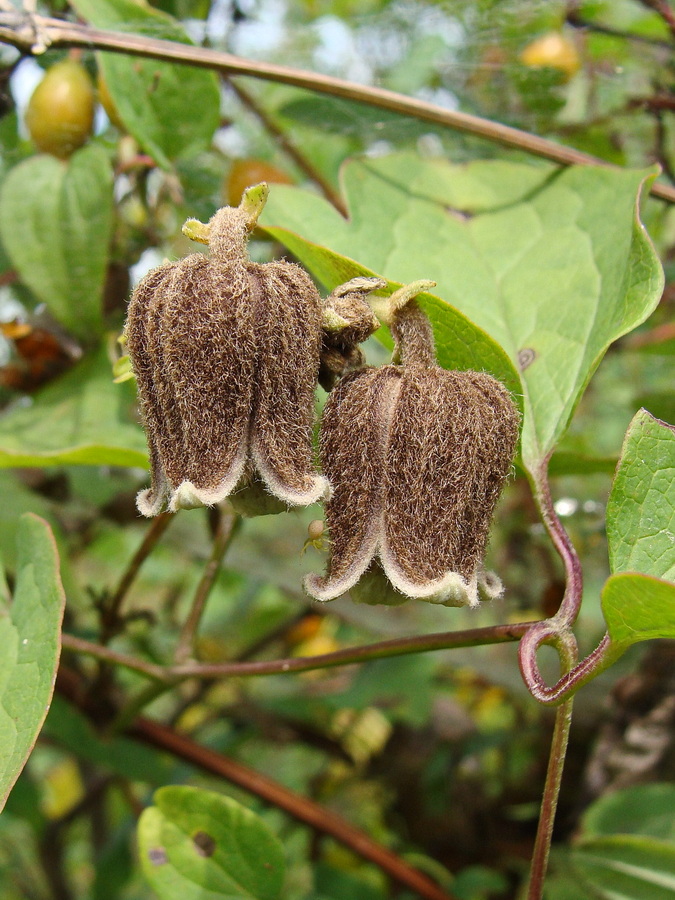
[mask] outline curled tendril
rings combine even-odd
[[[575,549],[555,510],[551,495],[547,472],[548,458],[534,471],[535,498],[545,526],[564,564],[566,579],[566,590],[559,610],[553,617],[536,623],[524,634],[519,646],[519,663],[522,676],[528,689],[534,698],[545,705],[557,705],[565,701],[584,684],[610,665],[623,651],[612,643],[609,634],[605,634],[598,646],[582,662],[577,662],[578,654],[577,642],[572,630],[580,609],[583,589],[583,580],[580,561]],[[537,658],[538,649],[545,644],[553,646],[558,652],[563,674],[553,686],[548,686],[541,673]]]

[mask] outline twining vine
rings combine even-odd
[[[412,653],[520,641],[519,656],[522,674],[529,691],[540,703],[558,706],[529,885],[529,900],[541,898],[571,718],[573,692],[614,660],[607,636],[587,658],[578,663],[576,642],[572,630],[581,604],[582,576],[579,558],[553,506],[546,463],[532,477],[534,498],[541,518],[564,566],[566,587],[560,609],[551,619],[384,641],[307,658],[206,664],[192,661],[193,643],[210,590],[237,527],[238,515],[222,512],[216,526],[212,552],[181,633],[172,666],[159,665],[112,650],[108,642],[125,627],[124,600],[139,570],[170,524],[171,515],[163,512],[151,523],[146,536],[113,594],[99,601],[101,632],[98,644],[64,633],[61,645],[70,655],[82,654],[100,661],[99,679],[108,666],[122,666],[148,678],[152,684],[121,713],[114,728],[163,749],[242,786],[307,823],[337,838],[390,874],[393,878],[430,900],[451,900],[451,896],[396,856],[317,805],[180,736],[175,731],[137,715],[157,694],[187,679],[208,680],[304,672]],[[38,54],[49,48],[82,48],[103,50],[213,69],[229,79],[241,101],[255,114],[343,214],[343,200],[313,170],[243,87],[231,76],[247,76],[295,86],[370,105],[469,133],[562,164],[607,165],[600,159],[522,131],[461,112],[452,111],[396,93],[296,69],[245,60],[215,51],[131,34],[122,34],[15,10],[6,0],[0,0],[0,39],[25,54]],[[90,715],[91,694],[76,673],[64,666],[59,676],[58,691]],[[537,651],[543,643],[556,647],[563,674],[552,688],[544,683],[537,662]],[[675,35],[675,19],[665,3],[642,1],[662,15]],[[654,182],[651,194],[675,203],[675,187]]]

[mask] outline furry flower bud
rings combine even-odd
[[[402,364],[363,368],[344,377],[327,399],[319,442],[323,469],[334,489],[326,505],[326,517],[331,539],[331,553],[326,577],[308,576],[305,589],[318,600],[329,601],[354,588],[365,574],[354,596],[362,602],[396,604],[411,596],[447,606],[476,605],[480,596],[491,598],[502,593],[498,578],[482,570],[482,558],[493,511],[512,462],[518,435],[519,415],[506,388],[486,373],[449,371],[436,366],[430,324],[414,302],[407,302],[398,310],[393,302],[392,331],[397,342]]]
[[[245,243],[268,197],[266,184],[248,189],[239,207],[219,209],[206,226],[191,219],[183,229],[191,238],[209,244],[210,255],[195,254],[163,265],[149,273],[136,288],[129,305],[126,332],[129,353],[138,384],[140,406],[149,445],[152,487],[138,494],[137,506],[145,516],[157,515],[167,502],[169,509],[216,504],[248,480],[260,480],[269,494],[288,505],[308,505],[327,493],[328,481],[314,472],[312,445],[314,399],[322,337],[322,300],[305,270],[284,260],[260,265],[249,260]]]
[[[326,391],[330,391],[341,375],[362,365],[364,361],[363,355],[358,346],[377,330],[379,323],[365,298],[366,294],[386,287],[386,281],[378,277],[358,276],[339,286],[326,298],[323,319],[323,337],[320,360],[319,382]]]

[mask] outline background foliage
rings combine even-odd
[[[545,897],[661,898],[675,895],[673,680],[674,591],[672,386],[674,207],[644,196],[660,165],[662,183],[675,183],[674,15],[667,4],[623,0],[575,3],[504,0],[417,2],[158,0],[57,0],[39,9],[126,33],[177,40],[381,86],[550,137],[626,169],[566,169],[448,128],[273,82],[217,78],[213,72],[119,54],[55,49],[28,59],[2,44],[0,203],[0,548],[8,583],[0,592],[0,798],[0,892],[9,900],[256,897],[307,900],[389,897],[393,891],[383,868],[323,833],[332,815],[352,823],[392,857],[423,872],[444,896],[471,900],[524,896],[553,726],[553,710],[534,702],[519,676],[514,643],[374,659],[360,665],[254,678],[187,677],[162,668],[190,661],[176,646],[206,665],[291,660],[399,637],[520,623],[553,615],[561,602],[565,575],[536,508],[548,455],[555,508],[584,562],[584,601],[576,630],[582,655],[592,651],[608,627],[612,667],[577,696]],[[275,183],[251,252],[260,261],[288,252],[300,259],[325,290],[364,270],[398,283],[433,278],[438,288],[423,297],[445,366],[490,370],[514,391],[524,411],[522,454],[498,513],[488,558],[507,586],[506,600],[473,613],[412,603],[394,610],[358,606],[345,599],[318,608],[300,590],[302,575],[324,566],[322,550],[303,546],[317,508],[235,523],[228,510],[183,512],[148,525],[135,512],[134,493],[147,482],[145,441],[138,423],[133,382],[119,381],[119,337],[130,286],[161,260],[194,252],[179,226],[238,200],[244,185],[263,179]],[[70,54],[99,82],[95,134],[65,161],[37,151],[24,126],[25,104],[42,71]],[[56,662],[63,594],[67,597],[60,686],[41,732]],[[192,648],[184,624],[207,588],[211,591]],[[391,340],[383,329],[367,346],[371,361],[386,361]],[[188,753],[189,744],[228,761],[230,776]],[[296,817],[304,796],[316,802],[316,827]],[[665,273],[635,215],[642,190],[642,215]],[[551,683],[559,674],[544,650],[540,662]]]

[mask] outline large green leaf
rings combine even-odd
[[[627,431],[607,508],[607,531],[611,570],[615,573],[629,571],[643,573],[675,582],[675,428],[655,418],[643,409],[636,414]]]
[[[139,847],[142,865],[149,882],[162,900],[240,900],[245,897],[260,900],[276,900],[280,895],[285,869],[284,852],[280,843],[258,816],[232,799],[219,794],[191,787],[164,787],[154,794],[155,805],[146,809],[141,816],[138,829]]]
[[[675,583],[645,575],[630,573],[622,573],[611,576],[604,585],[602,593],[602,608],[610,637],[617,650],[622,650],[636,642],[658,638],[675,638]]]
[[[316,256],[319,244],[401,284],[425,277],[436,281],[442,302],[436,315],[447,314],[447,335],[441,342],[462,340],[452,332],[456,317],[450,304],[496,339],[520,370],[524,391],[523,461],[533,472],[562,436],[581,394],[609,344],[645,319],[659,300],[664,278],[658,260],[637,216],[637,201],[642,186],[654,173],[585,167],[556,168],[484,161],[455,166],[440,160],[423,160],[409,153],[351,162],[342,171],[342,188],[351,215],[345,221],[325,200],[294,187],[274,186],[261,222],[323,282],[328,258]]]
[[[506,352],[483,330],[470,321],[467,317],[432,293],[426,292],[419,295],[417,299],[428,315],[433,325],[439,364],[445,367],[460,370],[477,370],[490,372],[508,387],[522,411],[522,387],[520,379]],[[325,247],[303,240],[296,234],[269,227],[268,231],[288,246],[302,261],[317,279],[330,289],[358,275],[370,276],[378,273],[347,257],[334,252]],[[376,335],[389,346],[393,345],[390,336],[383,329]],[[391,292],[402,285],[398,282],[389,281],[387,292]]]
[[[29,513],[21,517],[17,533],[17,560],[15,588],[12,602],[7,606],[0,601],[0,810],[4,805],[8,795],[31,751],[47,713],[52,696],[60,648],[60,630],[65,601],[59,573],[59,559],[51,531],[46,521]]]
[[[209,144],[219,123],[220,95],[216,75],[207,70],[121,54],[99,53],[97,59],[110,95],[120,118],[129,131],[160,166],[170,169],[175,158],[203,149]],[[188,36],[178,22],[166,14],[134,0],[72,0],[71,4],[82,17],[94,26],[182,42],[190,43]]]
[[[578,844],[571,856],[574,868],[593,890],[593,895],[610,900],[671,900],[675,894],[675,843],[638,835],[613,835],[584,840]]]
[[[31,405],[16,407],[0,417],[0,467],[17,466],[42,466],[75,464],[133,466],[144,467],[148,466],[145,439],[141,428],[133,422],[134,389],[129,383],[113,384],[111,368],[104,349],[83,360],[73,369],[37,393]]]
[[[100,334],[102,322],[102,295],[105,279],[112,225],[112,171],[106,152],[96,143],[77,151],[66,163],[46,154],[36,155],[15,166],[4,181],[0,195],[0,238],[21,279],[48,308],[54,317],[75,335],[89,343]]]
[[[615,834],[635,834],[673,841],[675,837],[675,785],[666,783],[636,785],[604,795],[590,806],[583,815],[582,826],[584,837],[601,836]]]

